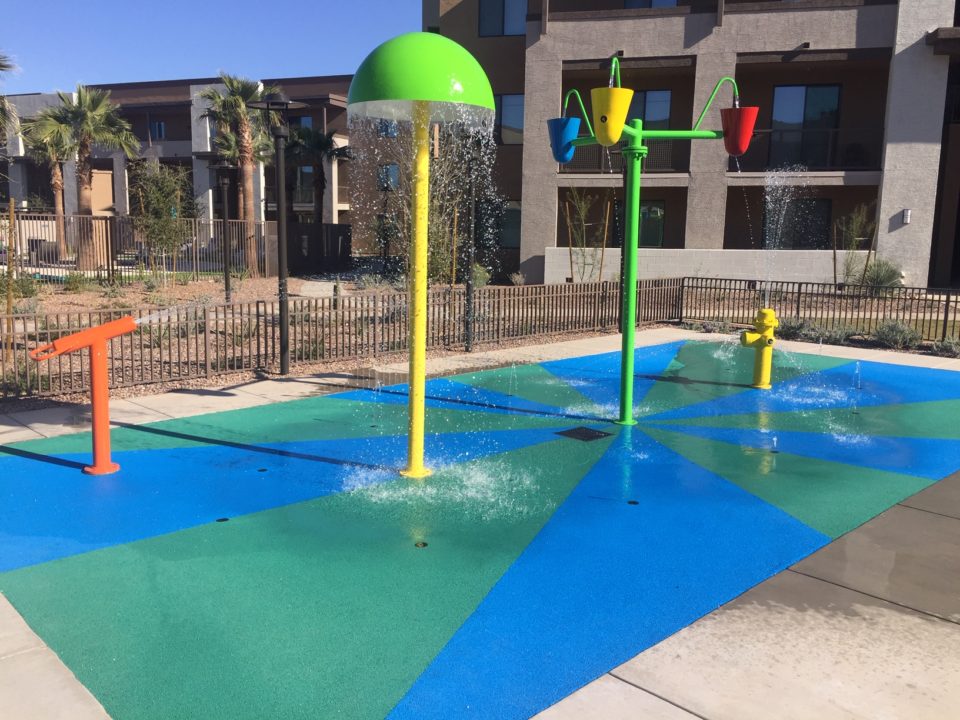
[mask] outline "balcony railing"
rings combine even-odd
[[[585,174],[620,173],[623,169],[623,159],[620,150],[623,145],[622,141],[616,146],[607,148],[596,145],[578,147],[571,162],[561,165],[560,172]],[[643,165],[644,172],[676,172],[681,170],[675,160],[674,143],[670,140],[648,141],[649,153]]]
[[[883,128],[855,129],[838,129],[777,130],[767,129],[757,130],[746,154],[739,158],[740,170],[748,172],[761,172],[773,169],[795,166],[800,166],[810,171],[877,170],[881,169],[883,136]],[[729,167],[732,172],[737,169],[735,160],[731,158]]]

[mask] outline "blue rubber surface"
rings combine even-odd
[[[851,395],[855,380],[855,363],[851,362],[834,368],[804,375],[776,384],[769,390],[750,390],[702,403],[693,404],[648,416],[648,420],[667,420],[693,418],[702,416],[766,412],[773,413],[849,407],[853,399]],[[860,407],[956,399],[960,398],[960,378],[958,374],[932,369],[884,364],[864,361],[861,365],[860,389],[856,391],[855,401]]]
[[[945,477],[960,467],[960,440],[894,437],[853,434],[840,434],[734,429],[662,424],[658,428],[737,445],[769,450],[774,448],[774,438],[779,451],[823,460],[850,464],[937,480]]]
[[[113,456],[122,469],[114,475],[93,478],[79,474],[89,455],[68,455],[54,459],[66,464],[47,464],[39,481],[37,459],[0,455],[0,529],[0,572],[179,530],[205,523],[298,502],[368,484],[394,480],[406,461],[406,436],[395,436],[282,443],[238,447],[220,446],[117,452]],[[554,429],[488,431],[425,436],[426,456],[431,466],[440,467],[556,439],[556,432],[572,427],[565,423]]]
[[[638,430],[626,429],[423,674],[389,717],[399,720],[445,720],[449,718],[527,718],[758,583],[826,544],[829,538],[656,443]],[[659,469],[656,474],[634,471],[638,456]]]

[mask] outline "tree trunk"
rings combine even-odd
[[[56,218],[56,233],[57,251],[58,259],[62,261],[66,260],[69,251],[66,243],[65,232],[64,206],[63,191],[64,185],[61,165],[58,160],[50,165],[51,177],[51,188],[54,200],[54,210]]]
[[[256,239],[255,214],[253,196],[253,170],[254,166],[252,133],[248,122],[244,122],[245,118],[241,117],[241,122],[238,128],[239,154],[241,181],[243,188],[243,202],[244,252],[245,262],[250,278],[256,278],[260,277]]]
[[[323,210],[323,199],[325,188],[325,184],[324,180],[325,174],[322,162],[313,165],[313,223],[320,226],[323,222],[324,217]]]
[[[79,145],[76,170],[78,194],[78,214],[86,217],[80,218],[77,236],[77,269],[83,271],[95,270],[97,265],[96,260],[96,252],[92,218],[92,168],[90,155],[91,149],[89,142],[81,141]]]

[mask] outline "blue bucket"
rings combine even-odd
[[[572,141],[578,136],[581,122],[580,118],[572,117],[559,117],[547,121],[551,147],[555,160],[559,163],[563,164],[571,161],[575,151]]]

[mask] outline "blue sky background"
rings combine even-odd
[[[93,84],[216,76],[221,70],[253,78],[351,73],[374,46],[397,34],[421,29],[421,0],[310,0],[306,2],[237,0],[159,0],[155,2],[131,2],[127,0],[40,0],[20,6],[27,17],[16,23],[16,31],[0,36],[0,51],[12,57],[19,69],[0,78],[0,93],[11,94],[72,89],[78,82]]]

